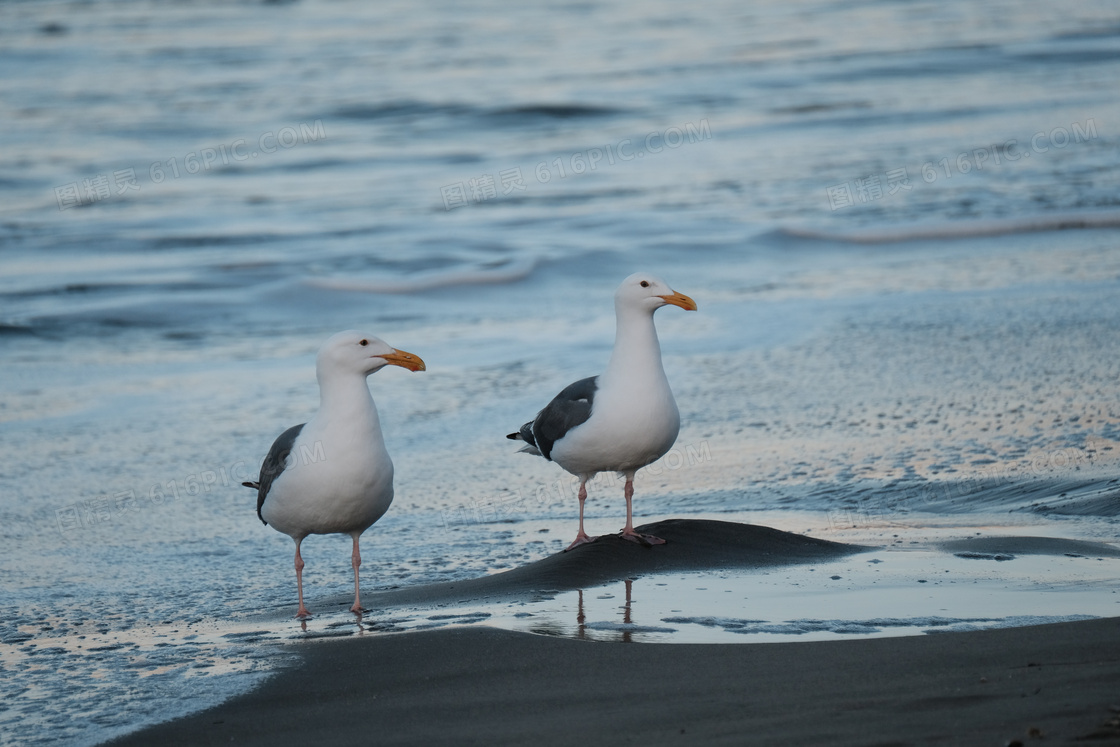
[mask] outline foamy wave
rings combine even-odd
[[[424,273],[406,277],[388,278],[310,278],[305,281],[308,285],[335,290],[387,294],[405,294],[422,292],[440,288],[467,285],[506,284],[524,279],[532,273],[536,266],[536,261],[518,261],[497,267],[466,269],[461,268]]]
[[[784,229],[779,232],[796,238],[866,244],[895,243],[911,241],[944,239],[953,240],[1021,233],[1110,228],[1120,228],[1120,212],[1093,212],[1089,213],[1066,213],[1008,219],[973,220],[957,222],[908,226],[898,226],[831,232],[806,229]]]
[[[868,635],[881,633],[884,628],[903,629],[907,628],[920,629],[923,633],[960,632],[997,628],[1007,628],[1094,619],[1093,615],[1074,614],[1046,616],[1012,616],[1001,618],[952,618],[937,616],[902,618],[876,618],[864,620],[832,619],[828,620],[804,619],[767,623],[751,620],[738,620],[730,618],[695,617],[664,617],[661,622],[680,624],[696,624],[708,627],[718,627],[728,632],[749,635],[761,634],[796,635],[824,632],[845,635]]]
[[[609,621],[598,621],[586,623],[583,627],[591,630],[616,631],[638,633],[673,633],[677,632],[675,628],[643,625],[632,623],[621,623]]]

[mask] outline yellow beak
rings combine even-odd
[[[693,299],[686,295],[678,292],[675,292],[669,295],[659,296],[668,304],[674,305],[686,310],[691,311],[697,310],[697,304]]]
[[[426,366],[423,360],[417,355],[398,349],[393,349],[390,353],[379,356],[390,364],[402,367],[410,371],[422,371],[426,370]]]

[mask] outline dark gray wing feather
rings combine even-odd
[[[594,396],[597,389],[597,377],[589,377],[571,384],[559,393],[545,408],[541,410],[533,421],[522,426],[518,434],[521,438],[537,448],[546,459],[551,460],[551,452],[556,441],[560,440],[568,431],[588,420],[592,412]]]
[[[537,446],[535,438],[533,435],[532,430],[533,421],[525,423],[517,432],[507,434],[507,438],[513,440],[520,440],[524,441],[536,449]]]
[[[242,484],[249,487],[256,487],[258,491],[257,506],[257,512],[261,522],[267,524],[260,513],[272,484],[285,469],[285,465],[295,441],[305,424],[299,424],[284,431],[274,442],[262,465],[259,482],[255,483],[246,482]]]

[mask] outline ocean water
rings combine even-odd
[[[283,660],[275,619],[293,607],[290,541],[256,521],[253,493],[243,488],[276,435],[315,409],[314,351],[333,331],[359,327],[424,357],[428,372],[383,371],[370,379],[396,467],[396,503],[364,539],[363,587],[373,590],[499,571],[563,548],[575,528],[574,488],[556,466],[518,454],[505,437],[569,381],[601,370],[613,339],[612,291],[625,275],[646,268],[697,300],[700,311],[660,310],[656,322],[684,424],[676,448],[638,479],[638,517],[712,516],[861,539],[888,527],[980,527],[1115,542],[1120,500],[1120,10],[1111,2],[849,2],[472,4],[323,2],[284,3],[11,2],[0,4],[0,529],[5,619],[0,624],[0,744],[88,744],[213,703],[251,685]],[[316,634],[350,633],[341,613],[350,574],[347,539],[327,536],[306,542],[308,605],[327,612]],[[588,529],[613,532],[621,522],[621,486],[607,475],[592,485]],[[1115,592],[1098,574],[1079,591]]]

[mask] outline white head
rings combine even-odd
[[[397,365],[412,371],[421,371],[426,369],[424,362],[416,355],[392,347],[377,337],[354,330],[347,330],[336,334],[327,339],[320,348],[317,355],[316,367],[319,380],[323,380],[324,375],[337,374],[355,374],[364,377],[388,365]]]
[[[631,309],[647,310],[651,315],[656,309],[666,305],[674,305],[692,311],[697,309],[696,303],[686,295],[676,292],[663,281],[649,273],[637,272],[626,278],[616,291],[615,298],[616,310]]]

